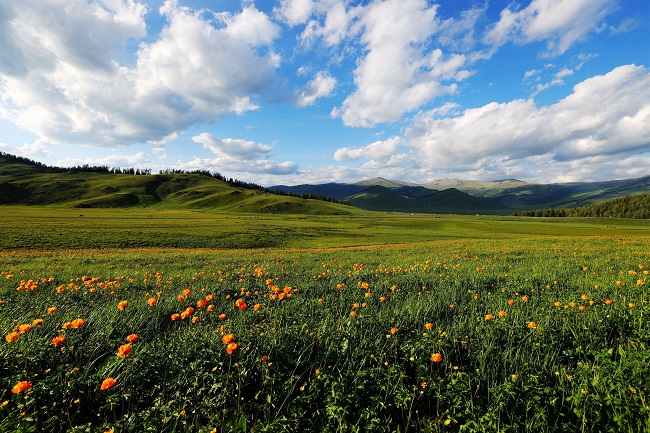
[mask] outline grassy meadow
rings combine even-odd
[[[48,207],[3,207],[0,216],[0,328],[5,338],[0,344],[0,431],[149,432],[635,432],[650,431],[650,338],[648,286],[650,282],[650,222],[606,219],[547,219],[369,214],[343,217],[246,215],[184,210],[76,210]]]

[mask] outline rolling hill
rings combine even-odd
[[[152,207],[161,209],[178,208],[207,208],[239,213],[279,213],[345,215],[361,212],[350,206],[318,200],[309,200],[291,196],[276,195],[261,188],[249,188],[233,185],[223,180],[200,174],[177,174],[139,175],[102,172],[69,170],[45,166],[29,160],[0,153],[0,205],[46,205],[80,208]]]

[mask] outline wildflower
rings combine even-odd
[[[39,319],[35,319],[32,323],[33,328],[34,327],[41,326],[44,322],[44,320],[40,318]]]
[[[261,305],[259,304],[255,304],[253,308],[254,311],[258,311],[261,310]]]
[[[433,328],[433,324],[431,323],[426,323],[425,325],[425,329],[429,330]]]
[[[102,390],[106,390],[116,385],[117,383],[115,379],[111,377],[104,379],[101,385],[100,389]]]
[[[148,299],[147,303],[149,306],[153,306],[157,304],[157,299],[152,297]]]
[[[32,388],[32,383],[28,381],[20,381],[12,388],[11,392],[14,394],[18,394],[22,392],[26,391]]]
[[[640,279],[638,279],[636,284],[639,285],[645,285],[645,281]]]
[[[582,301],[583,300],[587,300],[589,299],[588,295],[584,294],[581,296]]]
[[[516,374],[512,374],[511,376],[511,380],[514,381],[516,380],[518,376]]]
[[[176,321],[180,319],[181,317],[182,316],[178,313],[175,313],[171,315],[171,319],[172,321]]]
[[[439,353],[433,353],[431,356],[430,360],[437,363],[442,361],[442,355]]]
[[[536,329],[537,328],[537,324],[535,322],[531,321],[529,322],[527,322],[527,326],[532,329]]]
[[[196,305],[199,309],[206,307],[208,303],[208,301],[204,299],[202,299],[198,301]]]
[[[190,295],[191,293],[192,292],[188,289],[184,289],[182,292],[182,294],[186,297]]]
[[[387,298],[383,296],[382,295],[379,299],[382,303],[386,301]]]
[[[238,344],[234,342],[230,342],[226,347],[226,349],[225,349],[228,354],[232,354],[238,347]]]
[[[47,312],[48,314],[52,314],[56,312],[57,311],[57,307],[53,306],[49,308],[48,307]]]
[[[398,331],[398,329],[396,328],[391,328],[390,330],[390,334],[393,335],[397,333]]]
[[[603,302],[607,305],[610,305],[614,302],[609,299],[607,299]]]
[[[449,418],[445,420],[443,424],[446,426],[450,425],[451,421],[451,418],[450,420]]]
[[[124,300],[123,300],[118,303],[117,308],[121,311],[125,309],[128,305],[128,301]]]
[[[527,303],[529,299],[528,297],[524,295],[524,296],[521,297],[522,302],[526,303],[526,301]]]
[[[61,335],[55,337],[51,340],[51,344],[55,346],[58,346],[64,344],[66,340],[65,336]]]
[[[136,334],[131,334],[125,338],[128,343],[133,343],[138,341],[139,340],[139,336]]]
[[[491,321],[495,319],[495,316],[491,314],[487,314],[485,317],[486,322],[487,321]]]
[[[635,306],[635,304],[634,303],[630,303],[628,304],[629,308],[634,308]]]
[[[514,299],[510,299],[506,302],[510,305],[513,305],[515,303]]]
[[[118,349],[117,356],[120,357],[126,357],[131,353],[132,349],[132,345],[129,343],[130,344],[121,345]]]
[[[222,337],[222,342],[225,346],[226,345],[234,341],[234,335],[232,334],[227,334]]]
[[[184,296],[180,295],[177,298],[177,299],[179,302],[183,302],[185,300]]]
[[[218,319],[222,321],[226,319],[226,314],[222,314],[224,313],[220,314],[218,317],[220,318]]]
[[[355,311],[351,311],[350,314],[351,317],[355,317],[357,316],[357,312]]]
[[[554,306],[558,307],[562,306],[562,303],[558,301],[557,300],[554,304]]]
[[[20,337],[21,335],[20,333],[16,332],[9,332],[11,333],[7,334],[5,338],[8,343],[10,343],[14,341]]]
[[[206,310],[209,312],[214,312],[216,309],[215,305],[211,304],[209,305],[208,305]]]
[[[620,286],[624,283],[620,280],[618,280],[614,283],[618,286]]]
[[[455,308],[455,305],[454,304],[450,304],[450,308],[453,309]]]
[[[499,317],[504,317],[507,313],[504,311],[502,310],[497,313]]]
[[[80,318],[76,318],[78,319],[75,319],[71,322],[69,327],[72,328],[80,328],[84,326],[85,324],[85,323],[84,319]]]
[[[263,355],[261,359],[263,362],[267,362],[269,358],[267,355]]]
[[[28,324],[22,324],[18,326],[18,329],[20,333],[26,333],[32,330],[32,325]]]
[[[198,322],[199,321],[199,317],[197,316],[196,316],[192,318],[191,321],[194,324]]]

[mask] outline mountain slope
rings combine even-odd
[[[360,213],[358,209],[349,206],[317,200],[308,200],[296,197],[278,195],[262,190],[234,186],[224,181],[209,176],[194,174],[137,175],[102,172],[77,172],[45,167],[28,161],[15,160],[0,154],[0,205],[46,205],[81,208],[153,207],[158,208],[209,208],[230,212],[253,213],[285,213],[344,215]]]

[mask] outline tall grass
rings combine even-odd
[[[521,237],[516,240],[452,240],[406,245],[338,249],[196,250],[146,249],[0,253],[0,328],[5,335],[18,331],[18,339],[0,343],[0,431],[282,431],[563,432],[637,432],[650,430],[647,366],[650,362],[647,285],[650,256],[645,236],[566,237]],[[116,356],[130,334],[139,335],[128,357]],[[10,391],[20,381],[30,381],[32,388],[15,394]],[[228,354],[223,338],[230,333],[237,347]],[[23,333],[15,328],[39,319],[44,322]],[[99,387],[106,378],[113,378],[117,384],[102,391]],[[84,319],[83,327],[62,327],[76,318]],[[195,311],[174,321],[172,315],[187,312],[189,306]],[[64,344],[51,344],[56,336],[65,336]]]

